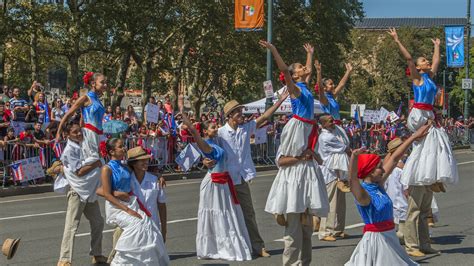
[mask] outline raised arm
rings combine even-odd
[[[319,100],[322,106],[323,105],[328,105],[328,101],[324,93],[322,78],[322,64],[317,60],[316,59],[314,64],[317,72],[317,78],[318,90]]]
[[[283,60],[279,54],[276,48],[270,43],[266,41],[261,40],[259,43],[262,47],[269,49],[273,55],[274,58],[280,71],[284,74],[287,87],[289,93],[292,98],[297,98],[300,96],[301,92],[299,88],[294,84],[292,77],[288,69],[288,67]]]
[[[33,93],[34,88],[37,86],[37,82],[36,80],[34,81],[33,82],[31,86],[27,93],[29,97],[31,97]]]
[[[342,90],[346,84],[349,78],[350,74],[353,69],[351,64],[349,63],[345,63],[346,71],[343,77],[339,82],[337,86],[334,91],[334,96],[337,96]]]
[[[398,147],[391,155],[386,157],[383,162],[384,174],[382,183],[384,183],[398,163],[403,156],[414,141],[418,140],[426,136],[428,132],[432,125],[430,120],[427,124],[421,127]]]
[[[361,185],[359,180],[357,176],[358,174],[358,156],[366,150],[363,148],[360,149],[357,149],[352,152],[352,154],[349,167],[349,181],[351,189],[351,191],[357,201],[361,206],[365,206],[369,205],[371,200],[370,196],[367,192]]]
[[[432,41],[434,45],[434,51],[432,61],[431,71],[430,76],[432,77],[436,75],[440,62],[440,39],[436,38],[437,39],[432,39]]]
[[[184,111],[184,96],[180,94],[178,97],[178,107],[183,119],[183,124],[187,126],[190,132],[193,136],[196,143],[203,153],[207,153],[208,154],[212,152],[212,148],[208,143],[204,141],[199,133],[188,118],[187,114]]]
[[[59,141],[61,136],[62,131],[65,124],[66,124],[70,117],[72,117],[78,109],[85,105],[89,100],[87,96],[85,95],[78,98],[78,99],[75,103],[68,111],[61,120],[61,121],[59,124],[56,136],[56,141]]]
[[[264,112],[261,116],[256,119],[256,127],[258,128],[264,124],[271,116],[281,105],[289,95],[288,90],[285,90],[281,95],[276,103]]]
[[[312,60],[314,52],[314,47],[310,44],[308,43],[304,45],[304,48],[307,54],[306,65],[305,65],[307,69],[309,72],[305,80],[306,83],[309,87],[310,79],[311,81],[312,67]]]
[[[410,78],[413,80],[417,79],[418,80],[422,78],[419,74],[412,57],[411,55],[408,51],[399,40],[398,35],[395,28],[391,28],[390,30],[389,28],[388,34],[393,38],[395,42],[398,46],[403,56],[407,61],[410,72]]]

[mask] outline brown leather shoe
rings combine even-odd
[[[407,251],[408,255],[414,257],[422,257],[426,256],[425,253],[422,252],[418,250],[409,250],[411,251]]]
[[[335,237],[339,237],[344,239],[345,238],[349,237],[350,235],[344,232],[339,233],[335,234]]]
[[[278,225],[287,227],[287,221],[286,223],[285,215],[281,214],[274,214],[275,219]]]
[[[92,264],[103,264],[107,263],[107,257],[100,255],[102,256],[94,256],[92,259]]]
[[[421,253],[422,252],[426,254],[441,254],[441,252],[430,247],[426,248],[421,249]]]
[[[334,236],[327,236],[319,240],[324,241],[332,242],[336,241],[336,238]]]
[[[67,261],[58,261],[57,266],[70,266],[72,265],[71,262]]]
[[[256,256],[263,257],[270,257],[271,255],[267,252],[265,248],[262,248],[260,251],[260,252],[255,253],[258,255]]]

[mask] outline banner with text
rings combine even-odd
[[[264,22],[264,4],[263,0],[235,0],[235,29],[238,31],[258,31],[263,30]]]

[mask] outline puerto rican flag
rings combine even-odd
[[[39,156],[40,162],[43,167],[46,167],[45,149],[41,147],[39,149]]]
[[[25,178],[23,169],[21,163],[13,163],[11,167],[13,174],[14,179],[15,181],[19,181],[21,182],[26,181]]]
[[[55,154],[57,159],[61,158],[62,153],[63,151],[60,143],[59,142],[55,142],[53,148],[53,150]]]

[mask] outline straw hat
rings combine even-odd
[[[46,174],[54,178],[56,178],[57,174],[54,171],[56,167],[62,166],[62,162],[59,160],[55,160],[57,161],[54,161],[50,168],[49,167],[46,171]]]
[[[20,238],[15,239],[11,239],[9,238],[5,240],[2,246],[2,254],[6,256],[8,260],[12,258],[14,256],[19,244],[20,240]]]
[[[139,160],[147,159],[151,159],[151,155],[150,155],[140,146],[133,148],[128,150],[127,152],[128,162]]]
[[[388,146],[388,151],[389,153],[393,153],[403,142],[400,138],[396,137],[398,138],[394,138],[393,140],[388,143],[387,148]]]
[[[227,117],[229,113],[236,109],[237,108],[243,107],[243,106],[239,104],[239,102],[235,100],[232,100],[225,104],[224,109],[224,116]]]

